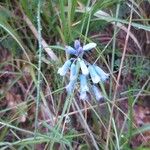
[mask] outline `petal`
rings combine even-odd
[[[68,54],[76,55],[77,53],[77,51],[73,48],[70,46],[66,46],[65,49]]]
[[[69,60],[71,59],[67,60],[61,68],[59,68],[57,73],[61,75],[62,76],[64,76],[67,72],[68,71],[71,64],[71,60]]]
[[[89,69],[90,75],[93,83],[98,83],[100,81],[100,77],[97,73],[92,65],[90,65],[88,69]]]
[[[65,87],[68,94],[71,94],[73,91],[75,87],[76,81],[77,80],[71,80],[67,86]]]
[[[90,50],[96,47],[98,45],[95,43],[90,43],[88,44],[87,44],[83,46],[83,50],[86,51]]]
[[[89,91],[89,89],[87,83],[87,79],[85,75],[81,74],[80,77],[80,91],[82,92]]]
[[[82,54],[83,52],[83,48],[81,47],[80,46],[77,50],[78,55]]]
[[[75,63],[72,63],[70,71],[70,80],[75,80],[76,79],[78,75],[77,66]]]
[[[105,73],[101,68],[95,65],[94,66],[94,67],[96,71],[100,77],[102,81],[106,81],[108,79],[109,75],[110,74]]]
[[[102,95],[101,92],[97,86],[93,85],[92,84],[92,88],[93,94],[94,94],[97,101],[98,101],[104,97]]]
[[[80,47],[81,47],[80,42],[79,40],[75,40],[74,44],[74,48],[77,49]]]
[[[88,75],[89,73],[89,71],[84,61],[80,59],[78,59],[80,66],[81,70],[84,75]]]
[[[80,99],[85,100],[89,99],[88,98],[87,93],[85,92],[80,92]]]

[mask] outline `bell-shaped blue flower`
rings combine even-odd
[[[89,71],[84,61],[79,58],[78,59],[82,73],[85,75],[88,75],[89,73]]]
[[[80,41],[79,40],[75,40],[74,44],[74,48],[77,49],[80,47],[81,47]]]
[[[74,80],[77,79],[78,73],[77,69],[77,65],[74,63],[71,64],[70,73],[70,80]]]
[[[93,66],[94,65],[89,65],[89,69],[88,67],[90,74],[91,78],[93,83],[98,83],[100,81],[100,77],[97,73]]]
[[[57,73],[61,75],[62,76],[64,76],[67,72],[69,69],[71,64],[71,60],[69,60],[71,59],[67,60],[61,68],[59,68]]]
[[[98,45],[95,43],[89,43],[83,46],[83,50],[86,51],[90,50],[96,47]]]
[[[82,92],[80,92],[80,99],[84,100],[88,100],[88,97],[86,91]]]
[[[103,82],[107,80],[109,76],[109,74],[105,73],[101,68],[96,65],[93,65],[97,73],[100,77],[101,81],[103,81]]]
[[[73,91],[75,87],[76,81],[77,80],[70,80],[69,84],[65,87],[68,94],[71,94]]]
[[[87,83],[87,79],[85,75],[81,74],[80,77],[80,92],[83,93],[81,92],[89,91],[88,84]]]
[[[73,48],[70,46],[66,46],[65,49],[68,54],[77,55],[77,51]]]
[[[95,85],[96,84],[101,81],[106,81],[106,80],[109,76],[109,74],[105,73],[101,68],[95,65],[90,64],[90,63],[83,59],[84,52],[88,51],[96,47],[97,46],[96,43],[90,43],[83,46],[82,45],[80,42],[80,40],[75,40],[74,43],[74,47],[68,46],[65,47],[65,48],[66,53],[77,56],[72,58],[66,61],[62,67],[58,69],[58,73],[62,76],[66,75],[67,72],[70,71],[70,77],[69,84],[65,87],[68,95],[73,94],[74,91],[76,86],[77,81],[80,80],[80,99],[84,100],[88,100],[88,95],[90,91],[89,88],[90,83],[87,82],[88,79],[91,79],[94,85],[93,84],[91,87],[92,89],[91,90],[93,94],[97,101],[98,101],[103,98],[103,97],[99,88],[96,86]],[[81,67],[81,71],[80,69]]]
[[[93,94],[94,94],[97,101],[101,100],[103,97],[101,93],[101,92],[97,86],[93,85],[92,84],[92,88]]]

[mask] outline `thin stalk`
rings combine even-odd
[[[74,95],[68,95],[65,102],[63,110],[61,114],[60,120],[59,118],[57,125],[56,126],[56,131],[58,131],[58,133],[61,127],[62,121],[63,123],[63,118],[66,117],[65,114],[69,107],[70,110],[70,107],[71,103],[73,96]],[[55,141],[52,141],[50,145],[50,149],[54,149],[53,148]],[[54,134],[54,137],[57,138],[57,136],[58,135]],[[62,137],[63,137],[63,134],[59,135]]]
[[[128,130],[129,128],[128,133],[128,138],[129,136],[128,140],[128,144],[130,144],[130,141],[132,136],[133,124],[133,109],[132,104],[134,100],[133,95],[132,97],[131,93],[129,93],[129,97],[128,101],[129,107],[128,113],[130,120],[128,122]]]
[[[132,20],[133,8],[133,4],[132,4],[130,16],[128,28],[126,38],[125,40],[125,44],[122,56],[121,63],[119,69],[118,78],[117,76],[117,81],[118,85],[117,83],[116,85],[113,98],[112,109],[110,116],[108,129],[107,136],[106,145],[105,149],[108,149],[109,143],[110,134],[112,122],[111,121],[113,117],[113,114],[115,106],[116,98],[117,94],[117,90],[118,88],[121,75],[122,70],[125,57],[127,48],[127,46],[129,38],[131,25]]]
[[[36,138],[38,130],[38,118],[39,108],[39,104],[41,97],[40,98],[41,84],[41,65],[42,61],[41,63],[42,53],[42,46],[41,42],[42,42],[41,38],[42,40],[41,35],[41,20],[40,16],[41,6],[41,0],[38,1],[37,17],[38,34],[38,41],[39,49],[38,53],[39,51],[38,56],[38,70],[37,85],[37,94],[36,105],[35,120],[35,136],[34,134],[35,138]]]
[[[67,42],[69,41],[67,41],[68,39],[68,26],[66,17],[65,12],[65,2],[63,0],[59,0],[60,8],[60,16],[61,30],[62,34],[63,32],[64,41]]]
[[[84,17],[82,24],[80,34],[80,38],[82,36],[84,28],[86,22],[86,18],[88,14],[88,11],[85,7],[85,9],[84,12],[85,10]],[[88,1],[86,7],[89,7],[89,2],[91,1]]]
[[[112,54],[111,67],[111,71],[113,74],[114,68],[114,59],[115,55],[116,43],[116,35],[118,34],[115,34],[119,32],[117,32],[117,28],[118,28],[116,24],[117,24],[117,20],[114,25],[114,32],[113,41]],[[111,77],[110,84],[110,88],[109,95],[111,99],[112,96],[112,80],[113,80]],[[116,19],[118,19],[119,11],[120,7],[120,3],[117,4],[116,15]]]
[[[84,125],[83,126],[85,129],[85,131],[86,129],[89,134],[93,143],[93,147],[94,146],[96,150],[99,150],[99,148],[93,134],[91,130],[87,124],[87,123],[81,111],[81,110],[78,105],[75,99],[74,100],[74,104],[78,111],[82,120]]]
[[[91,12],[90,10],[89,15],[87,25],[87,26],[84,39],[84,46],[86,43],[87,36],[88,34],[89,28],[91,17]]]
[[[114,130],[116,138],[116,144],[114,145],[116,145],[118,150],[119,150],[120,146],[119,145],[119,140],[118,136],[117,129],[115,122],[115,119],[113,117],[111,118]],[[105,89],[103,83],[100,82],[100,86],[104,95],[107,100],[109,100]],[[109,103],[107,103],[110,114],[111,114],[111,107]],[[110,138],[110,135],[109,136]],[[112,141],[113,141],[113,140],[112,139]],[[110,146],[111,146],[111,145],[110,144]]]

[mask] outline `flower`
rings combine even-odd
[[[90,43],[88,44],[87,44],[83,46],[83,50],[86,51],[90,50],[96,47],[98,45],[95,43]]]
[[[79,56],[85,52],[83,51],[87,51],[92,49],[96,47],[98,45],[95,43],[89,43],[85,45],[82,47],[79,40],[75,40],[74,44],[74,48],[70,46],[66,46],[65,49],[68,54],[70,54],[74,55]]]
[[[81,47],[80,46],[77,50],[77,55],[80,56],[78,55],[83,54],[83,48]]]
[[[71,64],[70,73],[70,80],[75,80],[77,78],[78,74],[77,69],[77,65],[74,63]]]
[[[68,71],[71,64],[71,60],[69,60],[71,59],[67,60],[61,68],[59,68],[57,73],[61,75],[62,76],[64,76],[67,72]]]
[[[93,66],[94,65],[89,65],[88,70],[89,68],[90,75],[93,83],[98,83],[100,81],[100,77],[95,70]]]
[[[87,83],[87,79],[85,75],[81,74],[80,77],[80,92],[90,91],[89,90]]]
[[[68,94],[72,94],[72,93],[75,87],[76,81],[77,80],[70,80],[69,84],[65,87]]]
[[[107,80],[109,76],[109,74],[105,73],[101,68],[96,65],[93,65],[95,70],[96,70],[97,73],[100,77],[101,81],[103,81],[103,82]]]
[[[87,83],[87,79],[85,75],[81,74],[80,75],[80,99],[85,100],[89,99],[88,98],[87,93],[85,92],[89,91],[89,89]]]
[[[94,94],[97,101],[98,101],[104,97],[102,95],[101,92],[97,86],[93,85],[92,86],[93,94]]]
[[[96,65],[93,65],[83,59],[83,56],[84,52],[88,51],[96,47],[96,43],[89,43],[83,46],[81,44],[79,40],[75,40],[74,43],[74,48],[70,46],[66,46],[65,49],[66,53],[77,56],[75,58],[71,56],[71,58],[65,62],[63,66],[58,69],[58,73],[62,76],[66,75],[67,71],[70,70],[70,80],[67,86],[65,87],[68,95],[69,95],[73,94],[77,81],[80,80],[80,99],[84,100],[88,100],[88,98],[89,98],[87,94],[90,92],[89,87],[93,88],[91,90],[93,94],[97,101],[98,101],[103,98],[103,97],[100,90],[95,84],[99,83],[101,81],[106,81],[106,80],[109,76],[109,74],[105,73],[101,68]],[[91,79],[94,84],[95,85],[90,85],[92,84],[87,82],[88,79]],[[81,67],[81,71],[79,70]]]
[[[73,48],[70,46],[66,46],[65,49],[68,54],[71,54],[76,55],[77,53],[77,51]]]
[[[84,61],[79,58],[78,59],[82,73],[85,75],[88,75],[89,73],[89,71]]]
[[[86,91],[82,92],[80,92],[80,99],[85,100],[89,99],[88,98]]]
[[[74,48],[77,50],[80,46],[81,47],[80,41],[79,40],[75,40],[74,44]]]

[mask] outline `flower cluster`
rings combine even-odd
[[[96,65],[93,65],[88,62],[82,58],[82,57],[84,53],[85,52],[92,49],[96,47],[96,43],[91,43],[87,44],[82,47],[79,40],[75,40],[74,44],[74,48],[70,46],[66,46],[65,51],[69,54],[77,56],[76,58],[71,58],[65,62],[63,66],[62,67],[58,69],[58,72],[61,76],[65,76],[68,71],[70,71],[70,81],[66,88],[67,93],[69,94],[73,93],[74,90],[77,82],[79,79],[80,83],[80,99],[85,100],[89,99],[87,93],[90,92],[89,86],[90,88],[91,86],[92,92],[95,96],[96,100],[100,101],[99,100],[103,97],[101,93],[99,88],[95,85],[100,82],[104,82],[108,79],[109,75],[110,74],[105,73],[101,68]],[[91,80],[91,82],[87,82]]]

